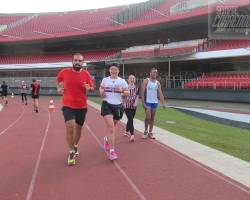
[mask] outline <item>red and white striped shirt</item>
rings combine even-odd
[[[124,107],[130,109],[135,109],[136,107],[135,103],[136,99],[139,94],[139,89],[134,85],[130,85],[129,84],[128,89],[130,93],[129,96],[125,97],[124,102]]]

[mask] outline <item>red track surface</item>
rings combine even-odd
[[[136,143],[129,143],[128,138],[121,135],[125,125],[119,123],[117,134],[117,140],[116,144],[119,158],[116,162],[110,162],[106,157],[100,145],[106,128],[102,118],[97,110],[90,107],[80,144],[80,155],[77,165],[70,167],[66,166],[67,152],[67,147],[65,139],[65,130],[58,100],[56,103],[57,111],[49,115],[47,111],[48,100],[42,99],[39,114],[33,113],[30,104],[26,107],[19,104],[16,97],[0,114],[0,133],[4,132],[0,136],[0,200],[48,200],[78,200],[82,199],[93,200],[97,199],[134,200],[140,199],[169,200],[250,200],[250,189],[243,186],[213,171],[161,144],[150,140],[141,140],[137,134]]]

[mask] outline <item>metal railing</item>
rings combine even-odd
[[[161,84],[163,90],[168,89],[210,89],[216,90],[217,89],[222,89],[241,90],[250,89],[250,79],[242,78],[243,79],[237,78],[233,78],[229,80],[216,80],[212,81],[200,80],[199,78],[189,79],[186,78],[184,79],[174,77],[168,78],[167,76],[165,77],[157,79]],[[0,86],[3,80],[8,84],[10,91],[18,94],[21,92],[19,90],[22,79],[26,82],[28,88],[32,82],[32,79],[36,79],[40,82],[41,90],[41,94],[57,94],[56,87],[56,82],[55,77],[16,77],[14,78],[0,78]],[[94,81],[96,89],[97,91],[99,87],[102,79],[102,78],[96,78]],[[136,78],[136,85],[140,88],[142,83],[144,79],[142,78]]]

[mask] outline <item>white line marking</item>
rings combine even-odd
[[[21,119],[24,114],[26,109],[24,107],[22,112],[16,120],[5,129],[1,132],[0,131],[0,136],[4,134],[8,129],[12,127]]]
[[[47,126],[45,132],[42,142],[39,153],[32,176],[28,191],[26,198],[26,200],[30,200],[32,199],[32,195],[34,188],[36,179],[38,172],[39,167],[42,155],[45,144],[46,139],[48,134],[49,126],[50,128],[51,117],[50,113],[48,113],[49,117],[48,118]]]
[[[169,151],[182,158],[198,167],[199,167],[211,174],[224,181],[229,184],[230,184],[239,189],[249,194],[250,194],[250,191],[243,187],[242,187],[236,183],[233,182],[222,176],[215,172],[214,172],[208,168],[200,164],[196,161],[180,153],[165,145],[160,143],[161,142],[155,141],[150,140],[154,143]]]
[[[250,123],[250,116],[249,114],[239,113],[230,113],[230,112],[214,110],[201,108],[193,108],[187,107],[172,106],[170,107],[179,109],[183,110],[186,110],[207,115],[210,116],[216,117],[220,118],[234,121],[239,122]]]
[[[250,194],[250,191],[247,189],[236,183],[238,183],[236,180],[235,182],[231,181],[223,176],[224,175],[217,174],[219,173],[214,172],[207,167],[204,166],[197,161],[196,161],[181,153],[177,151],[176,151],[164,144],[163,144],[159,141],[149,140],[152,142],[173,153],[189,162],[200,168],[213,175],[229,184],[230,184],[239,189],[247,193],[248,194]],[[97,109],[91,106],[91,107],[99,113],[100,111]],[[126,125],[122,122],[120,123],[124,126]],[[141,135],[141,134],[134,132],[137,134]],[[140,132],[139,130],[136,131]],[[246,187],[248,188],[247,185]]]
[[[129,184],[131,187],[140,198],[142,200],[146,200],[146,198],[143,194],[135,184],[129,177],[126,173],[120,166],[116,161],[113,161],[115,166],[123,176]],[[102,145],[98,138],[96,136],[93,132],[89,127],[85,121],[85,124],[87,128],[96,141],[99,145],[101,148],[102,146]]]

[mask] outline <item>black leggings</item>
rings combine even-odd
[[[134,135],[134,127],[133,120],[136,113],[136,109],[131,109],[125,108],[125,113],[127,117],[128,121],[127,120],[126,130],[128,133],[129,131],[131,135]]]
[[[24,102],[24,99],[26,103],[27,101],[27,97],[26,93],[21,93],[22,98],[22,102]]]

